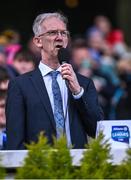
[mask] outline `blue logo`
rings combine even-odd
[[[123,142],[129,144],[130,133],[129,130],[128,126],[124,125],[126,126],[120,125],[122,126],[112,126],[112,129],[111,136],[114,141]]]

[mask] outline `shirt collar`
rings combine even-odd
[[[53,71],[55,70],[51,68],[45,64],[41,62],[39,64],[39,68],[41,72],[43,77],[50,73],[52,71]],[[61,66],[55,71],[57,71],[61,72]]]

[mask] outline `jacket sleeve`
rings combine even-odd
[[[86,131],[89,136],[94,137],[95,137],[96,131],[97,121],[103,120],[104,119],[103,112],[98,102],[98,98],[96,90],[94,84],[92,80],[89,80],[89,83],[83,87],[84,89],[84,93],[80,99],[75,100],[76,106],[81,116],[81,120]]]
[[[9,84],[7,97],[6,108],[6,119],[7,123],[6,127],[7,133],[7,143],[6,148],[7,150],[11,150],[24,149],[24,145],[23,142],[25,141],[24,134],[25,136],[24,130],[25,132],[25,109],[22,92],[21,91],[18,85],[15,80],[12,80]]]

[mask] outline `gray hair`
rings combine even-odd
[[[44,21],[49,18],[55,17],[61,20],[62,22],[63,20],[63,22],[67,27],[68,21],[67,16],[66,18],[63,14],[56,12],[53,13],[43,13],[37,16],[33,23],[33,27],[32,25],[33,31],[35,36],[39,36],[42,32],[43,33],[41,29],[41,23]]]

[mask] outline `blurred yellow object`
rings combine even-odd
[[[16,32],[10,29],[8,29],[4,31],[3,32],[2,34],[8,38],[11,39],[15,36]]]
[[[19,32],[15,31],[17,30],[11,29],[5,29],[1,34],[5,36],[8,40],[9,43],[19,43],[20,39],[20,35]]]
[[[2,35],[0,35],[0,45],[7,45],[8,43],[8,38],[6,36]]]
[[[76,8],[77,7],[79,3],[78,0],[65,0],[65,4],[70,8]]]

